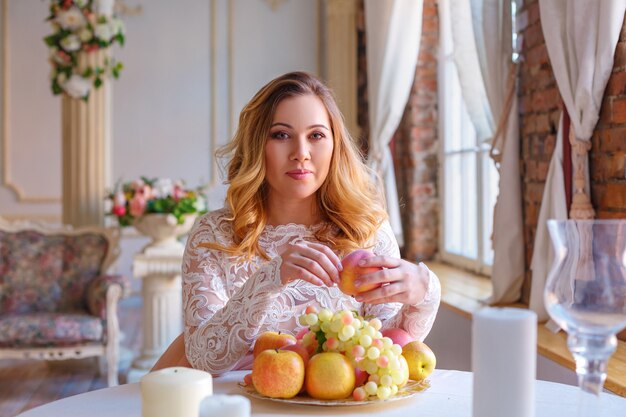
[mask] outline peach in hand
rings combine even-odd
[[[383,284],[374,284],[364,285],[357,288],[353,282],[362,275],[378,271],[382,269],[378,267],[363,267],[357,266],[360,260],[375,256],[371,251],[363,249],[359,249],[352,252],[342,259],[342,265],[343,269],[340,273],[340,281],[338,285],[339,289],[345,294],[355,296],[360,293],[372,290],[381,286]]]

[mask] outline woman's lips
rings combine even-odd
[[[291,170],[286,173],[286,174],[292,178],[296,180],[301,180],[305,179],[308,175],[312,174],[312,172],[308,170]]]

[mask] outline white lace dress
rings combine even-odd
[[[308,305],[328,308],[334,311],[341,309],[358,310],[361,315],[373,315],[381,319],[384,327],[402,327],[416,339],[423,340],[432,327],[440,300],[440,286],[437,277],[431,271],[426,298],[418,305],[403,305],[399,303],[372,305],[357,302],[354,298],[345,295],[336,287],[318,287],[298,279],[284,286],[280,279],[281,254],[288,245],[302,240],[315,242],[314,232],[322,225],[307,227],[303,225],[291,224],[280,226],[267,226],[261,235],[259,243],[271,259],[267,261],[259,256],[247,261],[198,245],[203,242],[215,242],[229,246],[233,241],[233,231],[224,208],[207,214],[198,219],[189,236],[183,260],[183,297],[186,356],[194,368],[217,374],[237,368],[249,367],[251,360],[248,354],[257,336],[264,331],[282,331],[294,334],[302,328],[296,319]],[[378,232],[373,253],[400,257],[397,243],[389,224],[385,223]]]

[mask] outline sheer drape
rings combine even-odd
[[[465,103],[480,143],[492,142],[492,155],[497,162],[499,174],[499,193],[494,210],[493,229],[494,262],[492,268],[492,279],[494,290],[489,302],[513,302],[519,300],[524,274],[524,259],[523,228],[519,163],[519,136],[515,82],[517,73],[512,60],[512,31],[511,2],[507,0],[452,0],[439,2],[444,15],[450,15],[454,47],[454,57]]]
[[[590,147],[590,140],[597,122],[605,88],[613,68],[613,58],[615,49],[623,23],[626,1],[622,0],[539,0],[542,28],[550,60],[561,96],[571,119],[570,133],[575,142]],[[554,170],[562,170],[560,148],[558,142],[553,156],[543,196],[534,245],[532,265],[532,287],[529,307],[536,311],[540,319],[546,319],[547,315],[543,301],[543,291],[547,275],[552,262],[552,257],[546,223],[549,218],[563,219],[567,218],[563,177],[557,173],[549,173]],[[589,182],[587,158],[585,151],[582,167],[585,177],[584,187],[588,196],[589,190]],[[563,140],[569,140],[561,137],[562,124],[559,124],[559,137]]]
[[[367,43],[367,60],[370,128],[370,144],[368,164],[383,177],[390,223],[399,243],[403,245],[403,236],[393,162],[389,144],[401,120],[411,89],[414,79],[418,56],[421,33],[423,0],[365,0],[366,33]]]

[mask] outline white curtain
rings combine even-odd
[[[366,35],[370,131],[370,143],[368,164],[383,177],[390,222],[399,243],[403,245],[403,236],[393,162],[389,144],[402,118],[415,76],[421,33],[423,0],[365,0]]]
[[[613,57],[623,22],[626,9],[626,0],[539,0],[542,28],[550,60],[561,96],[571,119],[570,129],[578,140],[590,141],[597,122],[605,88],[613,68]],[[532,265],[532,282],[530,302],[530,308],[536,311],[540,319],[548,319],[543,300],[543,291],[547,275],[553,259],[546,223],[549,218],[563,219],[567,218],[563,175],[555,173],[550,176],[550,171],[562,169],[560,147],[558,143],[553,155],[543,197],[535,238]],[[589,190],[588,168],[584,167],[587,174],[586,190]],[[562,136],[560,123],[558,137]]]
[[[489,299],[490,303],[514,302],[519,300],[524,276],[524,246],[521,189],[519,166],[519,136],[516,91],[516,68],[512,62],[512,33],[511,2],[507,0],[453,0],[440,2],[440,7],[448,8],[443,12],[450,15],[454,47],[454,57],[457,68],[464,101],[480,142],[491,142],[498,163],[499,179],[499,192],[494,210],[493,231],[494,262],[492,268],[493,295]]]

